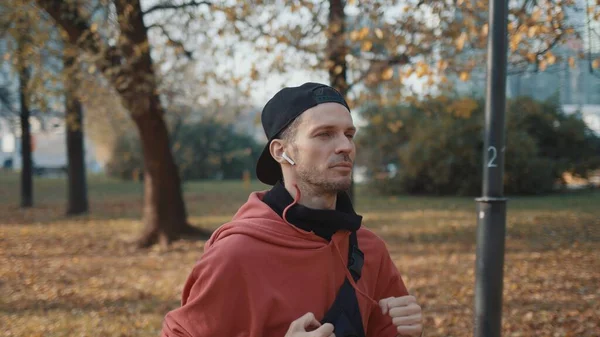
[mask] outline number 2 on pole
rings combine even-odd
[[[497,165],[494,161],[496,160],[497,155],[497,151],[495,147],[493,146],[489,146],[488,148],[488,152],[490,151],[492,152],[491,157],[488,163],[487,167],[497,167]]]

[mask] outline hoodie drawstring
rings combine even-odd
[[[380,305],[379,304],[376,300],[373,299],[368,295],[358,288],[348,268],[344,263],[344,259],[338,246],[336,242],[334,240],[333,243],[340,259],[340,260],[344,266],[344,270],[347,277],[350,283],[357,293],[359,293],[369,300],[370,301],[376,306]]]

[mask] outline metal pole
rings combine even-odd
[[[507,24],[508,0],[490,0],[487,70],[487,85],[485,115],[485,129],[482,197],[477,199],[477,220],[478,224],[476,258],[475,311],[475,337],[501,337],[503,277],[506,219],[506,200],[503,193],[503,182],[505,143],[504,139],[505,133],[506,83],[507,53]]]

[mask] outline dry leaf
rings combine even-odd
[[[437,66],[438,70],[442,71],[446,70],[449,65],[449,62],[446,60],[441,60],[437,62]]]
[[[481,31],[481,35],[484,37],[488,35],[489,31],[489,26],[486,22],[486,24],[484,24]]]
[[[546,59],[548,63],[549,64],[551,65],[555,63],[556,61],[556,57],[552,52],[548,51],[546,54]]]
[[[367,27],[363,27],[359,32],[359,38],[362,39],[366,38],[368,36],[369,32],[369,28]]]
[[[387,67],[383,72],[381,78],[384,80],[389,80],[393,77],[394,73],[394,69],[391,67]]]
[[[389,122],[387,125],[388,129],[393,133],[397,133],[403,126],[404,125],[402,121],[400,120],[398,120],[394,122]]]
[[[533,26],[529,27],[527,35],[529,38],[533,38],[536,34],[539,28],[538,26]]]
[[[517,33],[510,38],[510,50],[513,52],[517,50],[518,46],[522,40],[523,36],[521,33]]]
[[[535,8],[531,16],[531,20],[535,22],[536,22],[540,19],[542,14],[542,10],[538,7],[536,8]]]
[[[419,62],[417,66],[417,68],[415,72],[418,78],[420,78],[427,74],[429,70],[429,68],[427,64],[423,62]]]

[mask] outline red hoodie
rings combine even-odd
[[[390,317],[382,313],[377,301],[389,297],[396,297],[408,295],[406,288],[382,240],[363,226],[357,231],[359,247],[366,256],[360,280],[355,284],[347,268],[349,237],[350,231],[337,231],[329,242],[311,232],[307,232],[290,225],[261,200],[265,192],[254,192],[236,214],[232,221],[221,226],[212,236],[205,246],[204,254],[194,267],[185,284],[182,296],[182,306],[168,313],[165,317],[161,337],[206,337],[210,336],[245,337],[284,337],[291,322],[308,312],[313,312],[317,320],[321,320],[330,307],[347,276],[355,288],[367,337],[394,337],[398,334]]]

